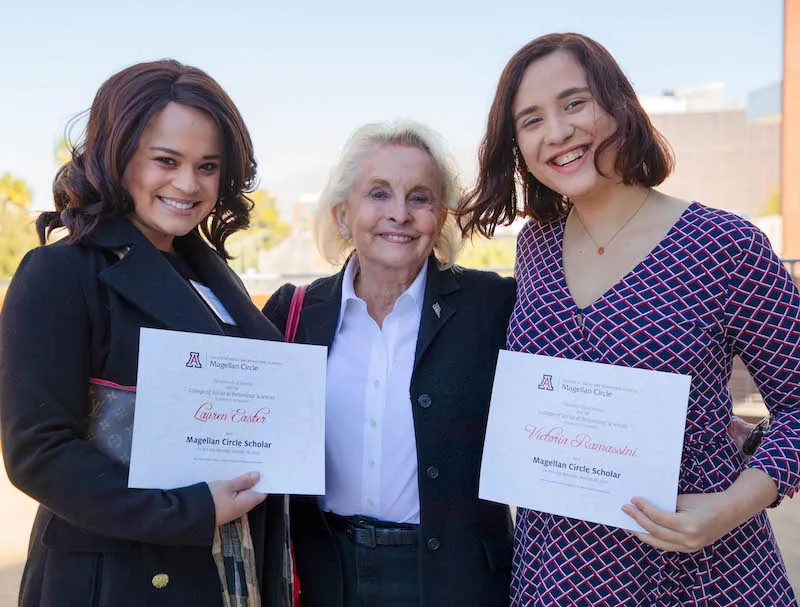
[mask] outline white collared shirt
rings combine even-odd
[[[354,280],[360,267],[354,255],[348,263],[344,274],[339,320],[327,361],[326,412],[326,494],[323,500],[323,509],[343,516],[362,515],[397,523],[420,523],[417,453],[410,390],[410,385],[424,296],[427,268],[425,264],[414,282],[398,299],[381,327],[368,315],[366,303],[354,293]]]

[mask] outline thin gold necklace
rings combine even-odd
[[[646,196],[635,212],[631,215],[604,245],[600,245],[591,234],[584,223],[577,208],[573,205],[573,208],[582,227],[597,248],[597,255],[603,255],[606,249],[614,240],[621,231],[628,225],[644,206],[648,199],[652,190],[653,189],[648,189]]]

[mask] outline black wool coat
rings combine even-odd
[[[127,219],[106,220],[80,244],[56,243],[33,250],[25,257],[8,289],[0,320],[0,432],[5,464],[11,483],[41,503],[35,520],[21,588],[20,605],[30,607],[220,606],[222,602],[217,571],[210,553],[216,518],[213,501],[206,483],[168,491],[127,489],[127,467],[106,457],[85,440],[88,421],[87,385],[90,376],[129,386],[136,386],[139,330],[145,327],[223,335],[216,317],[160,252]],[[241,281],[215,251],[194,232],[175,241],[176,248],[223,303],[246,337],[280,341],[280,333],[252,303]],[[272,496],[249,514],[265,607],[280,605],[281,547],[283,532],[283,496]]]
[[[505,346],[506,329],[515,299],[515,281],[492,273],[461,269],[440,270],[433,256],[428,260],[428,274],[410,389],[418,457],[418,479],[421,511],[419,559],[423,607],[500,607],[508,605],[512,551],[512,524],[507,506],[478,499],[479,472],[493,378],[499,349]],[[291,528],[303,607],[340,607],[344,583],[332,535],[315,497],[294,497],[291,508]],[[315,281],[308,287],[298,329],[296,342],[331,346],[339,316],[344,269],[336,275]],[[294,286],[286,284],[267,303],[263,311],[282,331],[285,327]]]

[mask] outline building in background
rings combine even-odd
[[[662,188],[665,192],[686,199],[696,200],[710,206],[731,210],[749,218],[766,214],[769,197],[778,190],[780,185],[780,143],[781,133],[780,112],[770,114],[770,119],[761,119],[763,95],[751,95],[747,105],[737,107],[725,102],[722,85],[714,84],[708,87],[708,96],[702,96],[702,87],[693,87],[687,100],[680,90],[666,97],[672,103],[670,108],[657,98],[643,98],[643,103],[654,124],[667,139],[675,152],[676,164],[674,172]]]
[[[661,191],[684,199],[695,200],[707,205],[732,211],[755,222],[767,234],[775,250],[782,250],[782,229],[779,204],[781,176],[781,142],[780,83],[749,94],[747,103],[734,104],[726,101],[723,84],[713,83],[668,92],[660,97],[642,97],[642,104],[656,127],[665,136],[674,150],[676,161],[675,171],[661,187]]]
[[[313,227],[314,214],[319,201],[320,193],[307,193],[300,195],[299,199],[292,205],[292,222],[293,230],[304,230],[311,231]]]

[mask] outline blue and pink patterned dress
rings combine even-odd
[[[562,240],[565,218],[546,224],[529,222],[518,235],[516,271],[519,297],[508,329],[509,350],[691,375],[692,379],[679,488],[680,493],[717,492],[729,487],[745,466],[726,430],[733,411],[728,385],[734,355],[738,354],[752,374],[775,421],[747,467],[762,469],[777,482],[780,498],[793,494],[800,482],[800,293],[759,229],[735,215],[692,203],[665,237],[643,261],[591,306],[582,310],[583,326],[577,321],[578,310],[567,289],[562,264]],[[796,604],[769,521],[763,512],[710,546],[693,554],[667,553],[651,548],[623,530],[520,508],[517,517],[511,596],[513,607],[620,606],[747,606],[782,607]]]

